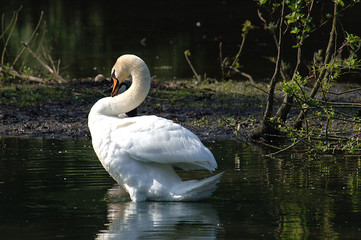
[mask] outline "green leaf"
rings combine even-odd
[[[341,0],[334,0],[335,3],[342,6],[343,8],[344,6],[344,2]]]
[[[297,27],[293,27],[290,33],[294,34],[298,34],[300,31],[301,30]]]

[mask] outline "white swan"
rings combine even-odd
[[[209,197],[216,188],[222,173],[205,179],[184,181],[177,175],[173,167],[177,167],[187,170],[205,169],[211,171],[215,170],[217,166],[214,156],[201,142],[197,136],[181,126],[169,120],[154,116],[124,117],[124,113],[131,111],[143,102],[150,90],[150,74],[148,68],[142,59],[134,55],[124,55],[118,58],[112,70],[114,85],[112,96],[103,98],[96,102],[89,113],[88,124],[92,138],[93,147],[99,159],[104,167],[114,179],[126,189],[133,201],[143,201],[147,200],[162,201],[193,201]],[[122,94],[117,95],[119,83],[131,75],[133,82],[130,88]]]

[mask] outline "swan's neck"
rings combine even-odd
[[[118,59],[112,70],[116,68],[116,75],[119,80],[122,81],[131,74],[132,78],[132,84],[130,88],[125,92],[114,97],[108,97],[100,99],[93,107],[91,111],[98,114],[110,116],[116,116],[122,113],[128,112],[139,106],[143,102],[147,95],[149,91],[150,87],[150,74],[148,68],[144,62],[144,61],[137,57],[132,55],[126,55],[126,58],[123,56]]]

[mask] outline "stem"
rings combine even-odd
[[[223,58],[222,51],[223,53],[222,47],[223,43],[221,41],[219,44],[219,53],[220,63],[222,78],[223,81],[224,79],[224,69]]]
[[[23,44],[23,45],[34,58],[46,69],[52,74],[54,74],[55,73],[53,69],[48,66],[42,59],[31,50],[26,42],[21,43]]]
[[[242,40],[239,50],[236,55],[233,62],[232,61],[231,68],[233,68],[235,66],[238,59],[241,53],[245,42],[246,36],[248,34],[245,34],[242,39]]]
[[[4,45],[1,58],[1,62],[2,66],[4,63],[4,59],[8,44],[11,38],[13,32],[15,28],[18,18],[18,13],[20,12],[16,11],[13,16],[11,20],[11,21],[8,26],[10,27],[12,23],[12,26],[10,30],[9,35],[4,44]]]
[[[33,39],[37,32],[39,28],[43,18],[44,12],[42,11],[39,18],[38,22],[33,32],[32,33],[32,34],[27,42],[29,45],[30,43]],[[20,52],[18,54],[12,64],[14,66],[19,59],[23,53],[25,49],[25,45]]]
[[[267,157],[273,157],[275,155],[283,152],[290,149],[291,148],[295,146],[302,141],[308,138],[312,132],[314,130],[312,129],[306,136],[294,142],[288,146],[284,148],[279,150],[279,151],[265,155]]]
[[[264,114],[263,123],[263,127],[267,127],[265,125],[269,120],[272,114],[273,109],[274,97],[274,93],[278,75],[279,75],[281,64],[281,55],[282,35],[282,30],[284,18],[284,11],[285,1],[282,1],[281,19],[280,20],[278,37],[278,41],[276,45],[277,49],[277,56],[275,70],[269,85],[269,93],[268,95],[266,109]]]
[[[200,77],[194,68],[191,62],[188,57],[188,52],[186,51],[185,50],[184,54],[187,61],[193,73],[199,82],[200,81],[201,81]]]
[[[38,77],[26,75],[20,73],[11,68],[8,67],[2,64],[0,64],[0,71],[6,73],[4,74],[9,74],[21,79],[32,82],[41,83],[43,82],[43,79]]]
[[[280,107],[275,116],[276,116],[277,119],[279,117],[281,121],[285,122],[287,120],[287,116],[288,114],[291,110],[294,97],[293,95],[286,94]],[[292,79],[295,77],[298,71],[301,61],[302,53],[302,49],[301,47],[303,46],[304,38],[301,38],[299,45],[298,43],[297,52],[297,60],[296,65],[293,72]],[[308,10],[307,18],[309,18],[313,7],[314,1],[311,1]],[[303,31],[305,30],[307,26],[307,22],[306,21],[303,25]]]
[[[58,76],[56,69],[53,69],[48,65],[37,55],[29,48],[27,43],[23,42],[22,44],[35,59],[46,69],[52,74],[53,74],[55,79],[59,82],[62,83],[66,82],[59,74]]]

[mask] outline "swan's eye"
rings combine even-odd
[[[115,74],[116,69],[114,69],[111,75],[111,79],[112,78],[118,79],[117,78]]]

